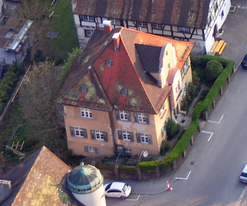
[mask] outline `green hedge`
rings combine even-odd
[[[98,163],[95,165],[98,169],[102,170],[113,171],[114,169],[114,165],[109,165],[102,163]]]
[[[123,172],[127,174],[137,174],[137,167],[135,166],[129,166],[123,165],[119,165],[119,169],[120,173]]]
[[[21,65],[14,64],[10,66],[0,82],[0,114],[2,113],[5,105],[11,96],[14,89],[21,73],[23,72],[23,69]]]
[[[193,111],[192,120],[192,121],[188,128],[181,138],[179,140],[171,152],[161,160],[158,160],[146,162],[142,162],[137,165],[143,170],[154,170],[157,166],[160,168],[164,168],[172,165],[174,161],[180,158],[182,154],[183,151],[187,148],[190,143],[191,137],[198,131],[199,125],[199,118],[202,112],[210,109],[212,105],[213,101],[217,96],[218,95],[220,90],[224,85],[228,77],[231,73],[233,69],[234,65],[234,62],[229,60],[224,59],[220,57],[219,57],[204,55],[202,59],[202,63],[205,67],[207,63],[207,62],[211,60],[216,60],[220,62],[224,68],[222,72],[215,81],[213,85],[203,101],[197,103]]]

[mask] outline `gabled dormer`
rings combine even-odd
[[[177,62],[176,56],[175,49],[172,44],[173,43],[167,43],[166,45],[165,43],[161,49],[161,50],[159,58],[159,62],[158,83],[161,88],[164,88],[167,82],[166,82],[169,71],[176,66]]]
[[[157,86],[164,88],[167,83],[167,77],[170,70],[176,66],[177,62],[177,60],[174,46],[170,43],[166,43],[161,47],[153,46],[140,44],[136,44],[136,47],[144,69],[144,72],[152,76],[157,82]]]

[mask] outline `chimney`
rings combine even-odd
[[[119,47],[120,37],[119,39],[120,33],[114,33],[113,38],[112,36],[114,46],[114,50],[117,50]]]
[[[112,29],[112,25],[110,20],[105,20],[103,21],[104,29],[105,34],[109,33]]]

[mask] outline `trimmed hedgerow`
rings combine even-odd
[[[216,60],[220,62],[225,69],[222,72],[215,81],[210,90],[203,101],[197,103],[193,111],[192,120],[192,121],[188,128],[183,135],[179,140],[171,152],[161,160],[158,160],[146,162],[142,162],[137,165],[143,170],[155,170],[156,167],[159,166],[159,168],[164,168],[170,166],[174,163],[174,161],[181,157],[181,156],[183,152],[187,148],[190,143],[192,137],[197,131],[199,127],[199,118],[202,112],[204,111],[208,111],[211,107],[214,100],[217,96],[218,95],[220,90],[224,85],[228,77],[231,73],[234,67],[234,62],[229,60],[224,59],[220,57],[217,57],[205,55],[202,59],[202,63],[205,67],[207,63],[207,62],[211,60]]]

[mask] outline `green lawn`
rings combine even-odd
[[[50,21],[48,26],[44,28],[43,35],[40,39],[40,44],[41,44],[45,54],[54,55],[60,54],[63,53],[72,52],[73,48],[79,47],[78,39],[77,34],[76,28],[74,24],[73,14],[72,12],[71,1],[69,0],[60,0],[57,5],[50,8],[49,13],[50,14],[54,11],[53,15],[50,17]],[[49,31],[54,31],[58,32],[58,36],[54,39],[47,39],[46,36]]]

